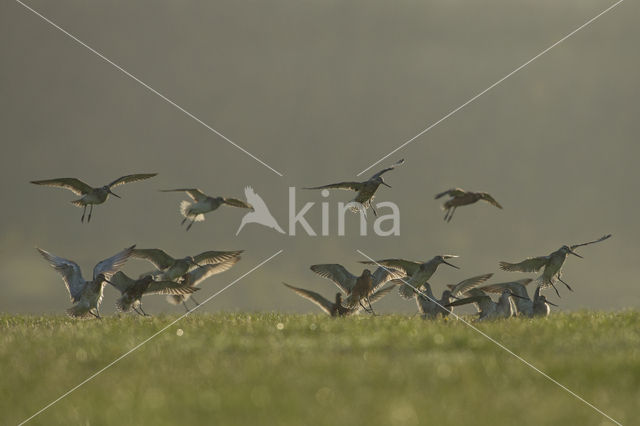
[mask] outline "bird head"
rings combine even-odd
[[[141,280],[144,284],[148,284],[154,281],[153,276],[151,275],[145,275]]]
[[[378,176],[377,178],[376,176],[376,181],[380,184],[384,185],[390,188],[393,188],[390,185],[385,182],[382,176]]]
[[[564,253],[565,255],[567,254],[571,254],[580,258],[583,258],[583,256],[579,255],[568,246],[567,245],[563,245],[560,249],[560,251]]]
[[[101,188],[107,192],[107,193],[112,195],[118,198],[122,198],[120,196],[112,192],[109,186],[107,185],[106,185]]]
[[[202,267],[202,265],[198,264],[195,260],[193,256],[187,256],[184,260],[193,265],[198,267]]]
[[[459,269],[461,269],[459,267],[448,262],[447,263],[447,259],[455,258],[459,257],[455,255],[438,255],[433,258],[433,261],[437,262],[439,264],[445,264],[454,268]]]

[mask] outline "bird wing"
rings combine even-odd
[[[371,176],[370,180],[374,179],[393,169],[398,166],[403,164],[405,160],[403,159],[401,159],[392,165],[376,173],[372,176]]]
[[[505,271],[534,272],[539,270],[547,264],[549,260],[549,256],[542,256],[538,257],[529,258],[519,263],[499,262],[500,268]]]
[[[194,256],[195,263],[202,265],[211,264],[215,264],[220,263],[239,256],[244,250],[237,250],[235,251],[207,251]]]
[[[94,280],[100,274],[105,274],[106,279],[110,279],[113,274],[121,268],[131,255],[136,245],[133,245],[98,263],[94,268],[93,272],[93,276]]]
[[[372,261],[360,261],[360,263],[367,264],[382,266],[399,270],[403,271],[406,275],[410,276],[417,272],[420,266],[423,263],[401,259],[382,259],[384,260]]]
[[[596,240],[584,243],[573,245],[570,246],[571,249],[574,250],[579,247],[588,245],[600,242],[605,240],[611,237],[612,235],[613,234],[608,234]]]
[[[350,182],[342,182],[326,185],[314,187],[306,187],[302,189],[308,189],[312,190],[319,189],[340,189],[347,190],[360,191],[364,184],[361,182]]]
[[[313,265],[309,268],[314,272],[321,276],[329,279],[335,283],[339,288],[342,291],[346,294],[350,294],[356,283],[357,277],[346,270],[342,265],[336,264],[321,264],[317,265]]]
[[[176,260],[167,254],[167,253],[160,249],[133,249],[131,256],[137,258],[144,259],[150,262],[160,270],[166,269],[173,265]]]
[[[395,285],[392,285],[385,287],[378,290],[373,293],[369,298],[369,300],[372,304],[378,301],[383,297],[390,293],[395,287]]]
[[[123,293],[135,284],[136,280],[132,279],[122,272],[118,271],[109,279],[108,283],[114,286],[118,290]]]
[[[223,202],[228,205],[235,207],[252,209],[253,207],[249,204],[241,200],[234,198],[223,198]]]
[[[198,189],[194,188],[182,188],[178,189],[160,190],[160,192],[186,192],[189,196],[191,198],[195,201],[198,202],[207,198],[208,196]]]
[[[148,288],[144,292],[144,294],[155,294],[174,295],[178,295],[191,294],[202,289],[198,288],[191,287],[189,283],[169,281],[155,281],[151,282]]]
[[[483,295],[477,295],[479,296],[475,296],[464,298],[465,299],[456,300],[446,305],[447,306],[460,306],[472,303],[478,303],[481,307],[483,303],[486,303],[486,299],[491,300],[489,296]]]
[[[312,302],[318,306],[325,312],[330,315],[334,304],[319,294],[315,292],[308,290],[292,286],[288,284],[283,282],[284,285],[292,290],[297,294],[302,297]]]
[[[77,263],[54,255],[42,249],[36,248],[39,252],[50,264],[57,272],[61,274],[71,298],[72,302],[77,302],[81,296],[85,286],[85,281],[82,276],[80,268]]]
[[[485,192],[483,192],[482,194],[481,192],[482,199],[497,207],[501,209],[503,208],[491,195]]]
[[[108,188],[116,187],[125,184],[143,180],[148,179],[157,175],[157,173],[149,173],[145,174],[134,174],[123,176],[119,178],[108,184]]]
[[[505,289],[509,289],[510,291],[518,296],[529,299],[529,297],[525,287],[524,286],[533,280],[527,278],[526,284],[523,284],[524,280],[512,282],[508,282],[492,284],[485,286],[479,287],[478,289],[484,292],[489,293],[496,293],[501,294]]]
[[[56,179],[43,180],[33,181],[30,182],[34,184],[55,187],[63,188],[71,191],[77,195],[83,195],[89,193],[94,189],[92,187],[76,178],[58,178]]]
[[[214,264],[208,264],[197,268],[189,273],[191,278],[190,277],[189,284],[191,286],[196,286],[205,280],[212,276],[223,272],[228,270],[236,264],[241,258],[239,255],[230,259]]]
[[[458,297],[466,293],[471,289],[476,287],[491,278],[494,274],[491,273],[472,277],[464,280],[455,285],[450,286],[451,292],[453,296]]]
[[[405,278],[406,274],[402,271],[382,267],[378,267],[372,275],[372,292],[375,292],[386,284],[388,281],[396,279]],[[395,285],[391,287],[392,289]]]
[[[437,194],[436,193],[435,199],[438,199],[446,195],[448,195],[451,197],[461,196],[467,192],[460,188],[452,188]]]

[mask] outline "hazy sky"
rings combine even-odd
[[[374,258],[402,257],[424,261],[439,253],[455,253],[460,271],[442,267],[431,281],[435,292],[466,277],[495,271],[494,282],[531,276],[498,271],[498,260],[517,261],[612,233],[612,240],[580,250],[586,259],[568,258],[563,274],[576,292],[561,288],[562,299],[547,294],[565,310],[582,308],[611,309],[640,306],[638,249],[639,115],[639,52],[638,2],[625,2],[381,164],[385,166],[404,156],[407,164],[385,175],[392,189],[381,187],[376,201],[394,201],[401,209],[401,236],[393,237],[358,236],[358,215],[348,216],[347,237],[335,237],[337,201],[349,201],[353,194],[336,190],[330,197],[332,237],[286,236],[253,224],[234,236],[244,211],[227,208],[210,214],[187,233],[179,225],[178,204],[185,196],[158,192],[161,188],[198,187],[208,194],[241,197],[245,186],[252,185],[284,228],[288,221],[288,186],[302,187],[355,179],[357,173],[606,8],[610,1],[438,1],[422,2],[352,1],[82,2],[33,0],[26,3],[284,174],[279,177],[14,1],[1,2],[0,124],[2,129],[0,237],[1,312],[60,312],[70,304],[60,276],[35,252],[35,245],[78,262],[88,278],[95,263],[129,245],[161,248],[179,257],[212,249],[246,249],[243,259],[235,268],[206,282],[198,298],[204,299],[282,248],[283,253],[206,305],[205,310],[276,310],[306,312],[318,310],[280,285],[282,281],[333,296],[337,287],[307,269],[313,263],[341,263],[354,272],[360,272],[358,248]],[[95,207],[91,224],[80,224],[81,210],[68,203],[77,197],[66,190],[30,185],[29,180],[75,176],[97,187],[127,173],[158,172],[157,178],[116,188],[120,198]],[[451,223],[445,225],[435,193],[456,186],[493,193],[505,210],[482,204],[459,209]],[[297,204],[317,200],[307,220],[320,230],[320,192],[297,190]],[[382,311],[415,312],[415,304],[392,295],[378,305]],[[148,313],[182,311],[155,295],[144,301]],[[133,275],[150,268],[144,261],[130,260],[123,270]],[[115,292],[107,287],[103,311],[113,311]]]

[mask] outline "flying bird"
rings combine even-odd
[[[120,312],[126,313],[131,311],[132,309],[141,316],[149,316],[142,308],[141,299],[143,295],[152,294],[179,295],[190,294],[201,289],[190,287],[188,283],[169,281],[155,281],[151,275],[147,275],[142,278],[136,280],[119,271],[109,279],[105,281],[113,286],[121,293],[121,297],[117,299],[116,306]]]
[[[559,293],[555,285],[556,279],[563,283],[568,289],[572,291],[572,289],[562,278],[561,270],[568,253],[581,258],[583,257],[574,251],[574,250],[580,247],[601,242],[611,237],[611,233],[596,240],[585,243],[570,245],[564,245],[559,249],[546,256],[532,257],[518,263],[509,263],[503,261],[499,263],[501,269],[507,271],[530,272],[536,272],[544,268],[542,275],[538,278],[543,288],[552,286],[559,297]]]
[[[361,207],[366,213],[366,209],[370,207],[377,217],[377,213],[372,204],[376,191],[381,184],[391,188],[384,180],[382,176],[385,173],[404,163],[404,159],[399,160],[399,161],[375,174],[366,181],[362,182],[349,181],[314,187],[310,187],[302,188],[311,190],[320,189],[333,189],[352,190],[357,192],[356,196],[352,201],[355,205],[350,209],[353,211],[360,211]]]
[[[423,319],[435,319],[439,313],[445,318],[451,313],[452,308],[448,309],[444,307],[455,299],[459,298],[469,290],[476,287],[485,282],[494,275],[490,273],[469,278],[462,281],[454,285],[448,285],[449,288],[442,293],[442,297],[439,300],[435,298],[431,288],[431,285],[427,282],[421,286],[415,294],[416,303],[419,311]],[[393,280],[396,283],[401,280]]]
[[[82,195],[82,197],[70,203],[78,207],[83,207],[83,214],[80,222],[84,222],[87,206],[90,206],[87,222],[90,222],[94,205],[104,203],[110,195],[121,198],[118,194],[113,193],[111,189],[117,186],[142,180],[148,179],[157,175],[157,173],[149,173],[147,174],[132,174],[121,177],[108,184],[101,187],[92,187],[78,179],[74,178],[61,178],[45,180],[31,181],[32,184],[56,187],[67,189],[78,195]]]
[[[154,278],[164,280],[176,280],[197,267],[208,264],[216,264],[239,256],[244,250],[230,251],[207,251],[194,256],[189,256],[182,258],[173,258],[161,249],[136,249],[132,251],[131,256],[135,258],[144,259],[152,263],[158,269],[150,273]]]
[[[131,255],[135,245],[133,245],[98,263],[93,270],[93,279],[89,281],[85,280],[82,276],[81,270],[77,263],[54,255],[42,249],[36,248],[39,252],[62,277],[70,296],[73,306],[66,311],[69,316],[80,318],[86,318],[93,316],[101,319],[99,309],[103,296],[103,291],[105,283],[115,273],[121,268]]]
[[[253,189],[253,188],[249,186],[245,188],[245,196],[247,200],[253,208],[253,211],[246,213],[242,219],[239,227],[236,233],[237,236],[247,223],[257,223],[275,230],[282,234],[286,233],[279,225],[276,220],[270,212],[265,202]]]
[[[186,227],[187,232],[192,226],[196,222],[204,221],[204,214],[215,210],[224,205],[241,208],[252,209],[251,205],[241,200],[235,198],[215,197],[208,196],[198,189],[192,188],[184,188],[180,189],[159,190],[162,192],[186,192],[193,202],[183,200],[180,204],[179,209],[184,218],[181,223],[183,226],[188,219],[191,222]]]
[[[466,191],[460,188],[454,188],[440,193],[435,196],[435,200],[447,195],[451,198],[443,204],[443,208],[445,211],[444,221],[450,222],[457,207],[475,203],[480,200],[486,201],[498,208],[502,209],[502,206],[489,194],[485,192],[472,192]]]
[[[526,289],[526,285],[533,281],[532,279],[523,279],[517,281],[493,284],[490,284],[476,289],[488,293],[501,293],[506,289],[510,290],[516,298],[514,299],[516,310],[516,315],[523,315],[528,317],[541,316],[548,316],[550,309],[548,305],[557,306],[551,302],[547,301],[545,297],[540,293],[541,287],[537,286],[535,291],[533,300],[530,298]]]
[[[446,260],[459,257],[455,255],[437,255],[430,260],[425,262],[418,262],[401,259],[386,259],[375,261],[360,261],[360,263],[367,264],[373,264],[401,271],[405,273],[408,278],[403,281],[399,288],[399,292],[402,297],[408,300],[414,297],[415,291],[426,283],[436,271],[439,264],[445,264],[454,268],[461,269]]]

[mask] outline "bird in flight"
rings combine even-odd
[[[156,176],[158,173],[149,173],[147,174],[134,174],[123,176],[102,187],[92,187],[76,178],[60,178],[44,180],[31,181],[32,184],[62,188],[72,191],[75,195],[81,195],[82,197],[70,203],[78,207],[83,207],[83,214],[80,221],[83,222],[86,214],[87,206],[90,206],[87,222],[90,222],[94,205],[104,203],[110,195],[120,198],[120,196],[112,192],[112,188],[125,184],[147,179]]]
[[[435,196],[435,200],[447,195],[451,198],[443,204],[443,208],[445,211],[444,221],[450,222],[457,207],[475,203],[480,200],[484,200],[501,209],[503,208],[491,195],[485,192],[472,192],[466,191],[460,188],[454,188],[440,193]]]

